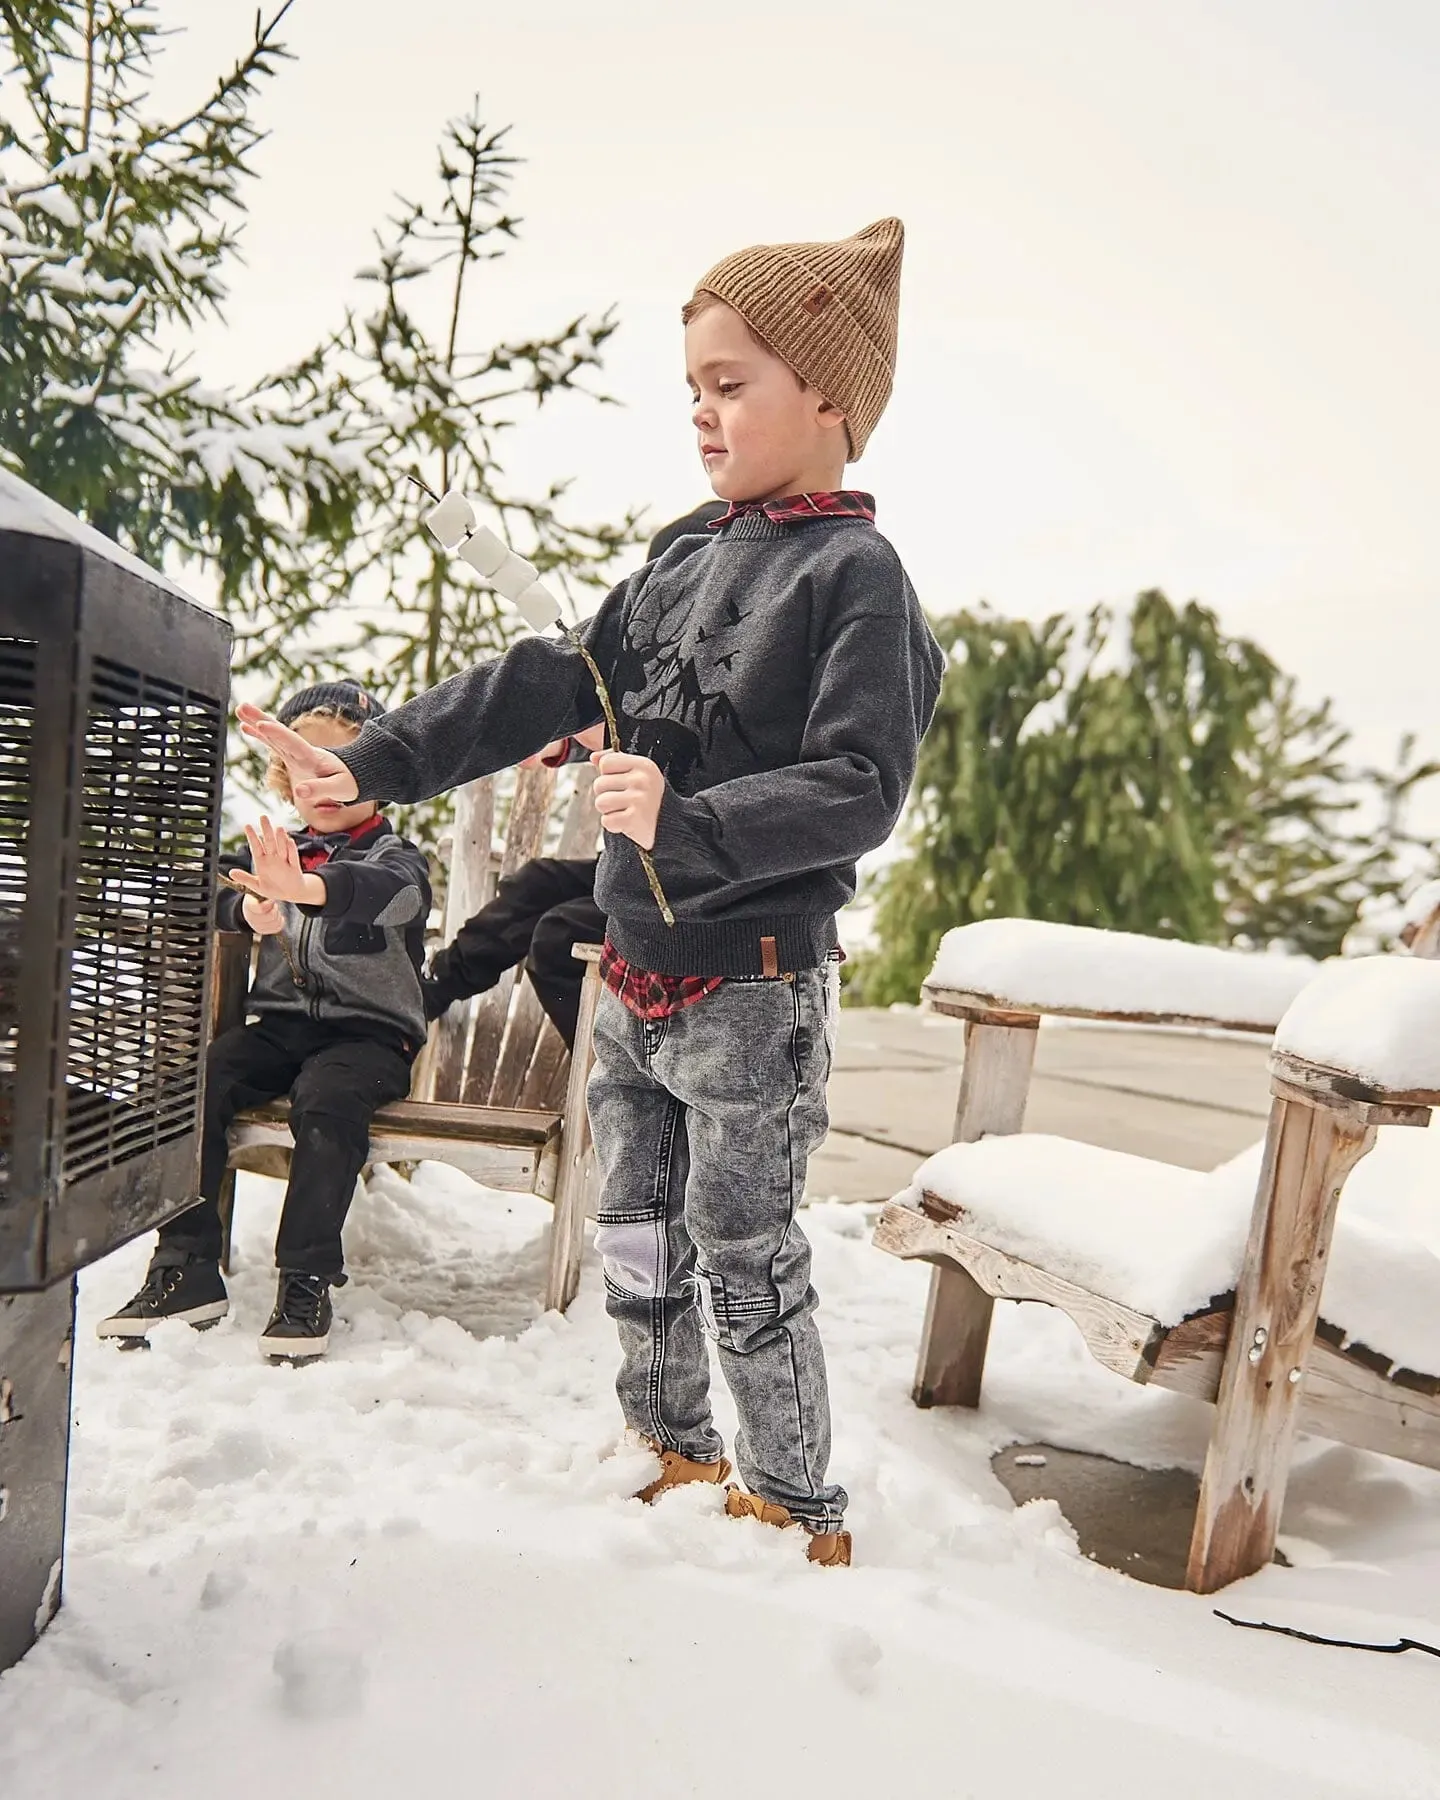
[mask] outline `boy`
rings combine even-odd
[[[142,1341],[156,1323],[176,1319],[201,1327],[227,1314],[228,1300],[219,1265],[223,1233],[217,1202],[227,1160],[226,1130],[239,1110],[289,1092],[294,1149],[275,1250],[279,1274],[276,1304],[259,1346],[270,1358],[299,1361],[326,1353],[332,1316],[330,1287],[344,1283],[341,1231],[365,1157],[374,1110],[409,1093],[412,1062],[427,1033],[419,977],[430,896],[427,868],[420,850],[394,832],[371,801],[345,803],[294,796],[305,829],[289,836],[264,819],[246,829],[250,853],[221,859],[245,893],[221,890],[216,913],[219,930],[249,930],[261,939],[258,969],[246,1005],[258,1018],[216,1038],[208,1054],[199,1203],[163,1224],[144,1285],[129,1303],[98,1325],[99,1336]],[[385,708],[351,681],[309,687],[288,701],[278,715],[304,743],[329,751],[349,743]],[[284,801],[293,799],[285,762],[273,755],[267,783]]]
[[[457,1002],[494,987],[506,970],[523,961],[541,1005],[570,1050],[574,1047],[584,969],[571,953],[576,944],[602,942],[606,919],[593,899],[598,858],[534,858],[500,882],[495,898],[460,926],[452,943],[435,953],[423,987],[427,1017],[436,1019]],[[649,543],[646,561],[654,561],[683,536],[700,533],[727,510],[722,503],[708,502],[660,529]],[[551,744],[522,763],[558,766],[604,745],[604,725]]]
[[[808,1154],[822,1137],[835,1001],[836,911],[854,896],[856,859],[887,839],[899,815],[941,682],[942,658],[893,549],[875,532],[870,497],[839,488],[845,463],[860,455],[892,389],[903,227],[889,218],[840,243],[751,247],[705,276],[684,312],[687,370],[702,463],[729,511],[707,540],[687,537],[617,587],[585,629],[620,716],[623,744],[597,756],[596,800],[608,835],[595,890],[609,927],[589,1105],[603,1184],[596,1235],[623,1354],[618,1390],[627,1424],[657,1452],[660,1468],[641,1496],[729,1474],[709,1408],[705,1332],[713,1338],[741,1420],[735,1452],[749,1491],[727,1490],[727,1513],[805,1527],[812,1562],[849,1563],[844,1490],[827,1478],[831,1423],[807,1243],[796,1221]],[[563,643],[535,636],[372,724],[338,756],[319,754],[249,707],[239,709],[246,730],[287,757],[301,791],[344,800],[364,793],[414,799],[513,761],[535,746],[591,725],[601,712],[582,663]],[[650,850],[677,922],[667,927],[646,881],[636,847]]]

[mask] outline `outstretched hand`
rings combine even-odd
[[[245,737],[263,744],[283,760],[290,774],[292,791],[297,799],[345,804],[360,798],[354,776],[340,758],[332,752],[310,744],[296,732],[253,704],[246,702],[237,706],[236,715]]]
[[[320,877],[302,869],[295,841],[267,817],[262,817],[257,825],[245,825],[253,865],[251,870],[235,869],[230,874],[230,881],[250,894],[266,901],[286,901],[298,904],[323,905],[326,897],[325,885]]]

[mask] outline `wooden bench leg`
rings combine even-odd
[[[595,961],[587,966],[581,997],[576,1036],[567,1089],[544,1303],[547,1310],[565,1311],[578,1290],[583,1249],[591,1142],[586,1096],[587,1082],[594,1059],[593,1028],[603,987]]]
[[[916,1406],[957,1405],[975,1407],[979,1402],[993,1302],[967,1271],[953,1264],[938,1264],[933,1268],[912,1396]]]
[[[1306,1361],[1313,1341],[1337,1205],[1346,1175],[1374,1143],[1376,1129],[1365,1108],[1339,1109],[1288,1096],[1273,1100],[1261,1173],[1223,1369],[1187,1568],[1186,1587],[1208,1594],[1267,1565],[1272,1558],[1283,1506]]]
[[[946,1263],[933,1270],[912,1395],[917,1406],[956,1405],[976,1406],[979,1402],[993,1303],[964,1269]],[[964,1059],[953,1142],[973,1142],[984,1136],[1015,1134],[1022,1126],[1038,1034],[1038,1018],[1006,1014],[1007,1023],[967,1021]]]
[[[237,1175],[235,1169],[227,1167],[223,1177],[217,1201],[222,1233],[220,1267],[226,1273],[230,1272],[233,1231],[233,1218]]]

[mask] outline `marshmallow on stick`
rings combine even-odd
[[[425,516],[426,527],[439,544],[475,570],[537,634],[556,624],[583,658],[592,674],[613,749],[621,749],[618,723],[602,674],[578,634],[565,623],[560,606],[538,575],[535,566],[512,551],[497,534],[480,524],[472,504],[462,492],[452,488]],[[667,925],[676,923],[648,850],[636,845],[650,887]]]

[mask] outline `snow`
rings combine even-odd
[[[205,1335],[169,1327],[146,1354],[96,1342],[93,1322],[137,1285],[147,1246],[129,1245],[82,1277],[66,1605],[35,1651],[0,1681],[0,1790],[11,1800],[91,1794],[111,1800],[243,1800],[320,1783],[352,1800],[457,1792],[618,1800],[655,1792],[717,1799],[756,1788],[868,1800],[901,1792],[915,1800],[1156,1792],[1172,1800],[1263,1794],[1270,1800],[1429,1800],[1440,1743],[1428,1658],[1362,1656],[1234,1630],[1214,1617],[1210,1600],[1143,1587],[1085,1561],[1051,1501],[1015,1509],[988,1469],[995,1448],[1044,1442],[1199,1468],[1209,1409],[1121,1382],[1091,1363],[1068,1320],[1041,1308],[998,1308],[983,1409],[919,1412],[907,1397],[928,1272],[874,1252],[860,1208],[807,1206],[836,1406],[835,1467],[850,1488],[858,1564],[846,1574],[808,1568],[792,1536],[723,1518],[717,1493],[690,1488],[648,1510],[626,1496],[654,1465],[615,1445],[614,1340],[592,1255],[569,1316],[537,1315],[549,1208],[426,1165],[413,1190],[381,1171],[354,1208],[332,1357],[316,1368],[269,1369],[254,1348],[272,1293],[275,1184],[242,1176],[233,1317]],[[1223,1597],[1248,1615],[1307,1604],[1385,1621],[1402,1609],[1425,1641],[1440,1642],[1440,1476],[1345,1449],[1302,1443],[1284,1515],[1287,1542],[1306,1566],[1270,1570]]]
[[[0,532],[14,532],[71,542],[191,604],[195,604],[178,586],[92,527],[86,525],[40,491],[5,469],[0,467]]]
[[[1042,1134],[1026,1134],[949,1146],[922,1164],[901,1199],[915,1205],[925,1189],[964,1209],[961,1229],[995,1247],[1171,1326],[1236,1288],[1262,1159],[1263,1141],[1208,1174]],[[1375,1149],[1357,1167],[1343,1188],[1320,1315],[1347,1336],[1402,1366],[1434,1373],[1440,1369],[1440,1133],[1394,1127],[1380,1130]]]
[[[928,987],[983,995],[1020,1009],[1117,1013],[1144,1018],[1203,1019],[1269,1031],[1318,967],[1304,957],[1251,953],[1127,933],[1007,917],[980,921],[948,931],[940,942]]]
[[[1383,955],[1348,959],[1328,965],[1288,1008],[1276,1031],[1275,1048],[1327,1068],[1345,1071],[1378,1088],[1393,1092],[1440,1091],[1440,962],[1419,958]]]

